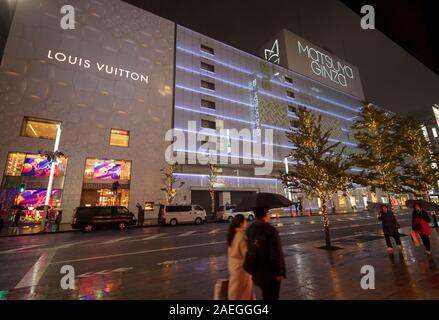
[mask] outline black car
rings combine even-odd
[[[136,224],[135,215],[123,206],[96,206],[94,207],[79,207],[75,209],[71,225],[73,229],[82,229],[87,232],[91,231],[96,227],[106,226],[115,227],[121,230],[126,229],[127,226]]]

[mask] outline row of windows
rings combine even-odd
[[[46,139],[56,139],[57,130],[58,130],[57,126],[62,124],[60,121],[49,120],[29,117],[24,117],[23,121],[20,135],[26,137]],[[109,142],[110,146],[127,147],[129,146],[129,139],[130,133],[128,130],[116,129],[110,129],[110,137]]]

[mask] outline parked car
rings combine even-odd
[[[172,226],[182,223],[194,223],[198,225],[206,221],[206,212],[202,206],[198,205],[160,205],[158,221],[161,224],[168,224]]]
[[[236,215],[238,214],[242,214],[246,219],[250,221],[254,220],[255,216],[253,211],[240,212],[236,212],[235,209],[236,209],[236,205],[227,205],[225,206],[220,206],[218,209],[217,214],[217,218],[221,221],[227,221],[231,222]]]
[[[73,216],[71,225],[73,229],[82,229],[86,232],[90,232],[97,227],[102,227],[106,226],[115,227],[121,230],[126,229],[130,225],[136,225],[135,215],[123,206],[96,206],[94,207],[79,207],[75,209]]]

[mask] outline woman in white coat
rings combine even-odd
[[[246,220],[242,214],[237,214],[231,223],[229,229],[227,236],[228,248],[228,263],[229,277],[228,296],[228,300],[255,300],[255,297],[251,275],[246,272],[243,267],[245,257],[247,250],[247,238],[245,234]]]

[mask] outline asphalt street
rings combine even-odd
[[[0,238],[0,299],[203,299],[212,299],[215,280],[227,277],[227,247],[225,241],[228,224],[219,222],[200,225],[181,225],[174,227],[162,226],[142,228],[132,228],[124,231],[116,230],[97,230],[91,233],[77,232],[54,234]],[[283,245],[286,258],[297,259],[307,254],[306,250],[298,248],[297,244],[308,244],[316,247],[323,243],[324,235],[320,216],[273,219],[272,223],[278,228]],[[331,216],[331,233],[333,241],[337,244],[349,243],[360,245],[369,241],[381,240],[383,252],[385,245],[381,230],[381,225],[375,214],[364,213]],[[62,289],[60,283],[63,276],[61,269],[65,264],[74,268],[75,289]],[[397,215],[401,227],[407,227],[411,222],[410,212],[401,212]],[[291,269],[287,260],[288,274],[298,272]],[[288,278],[283,285],[283,290],[288,290]],[[303,268],[315,268],[311,264]],[[321,255],[327,255],[322,249]]]

